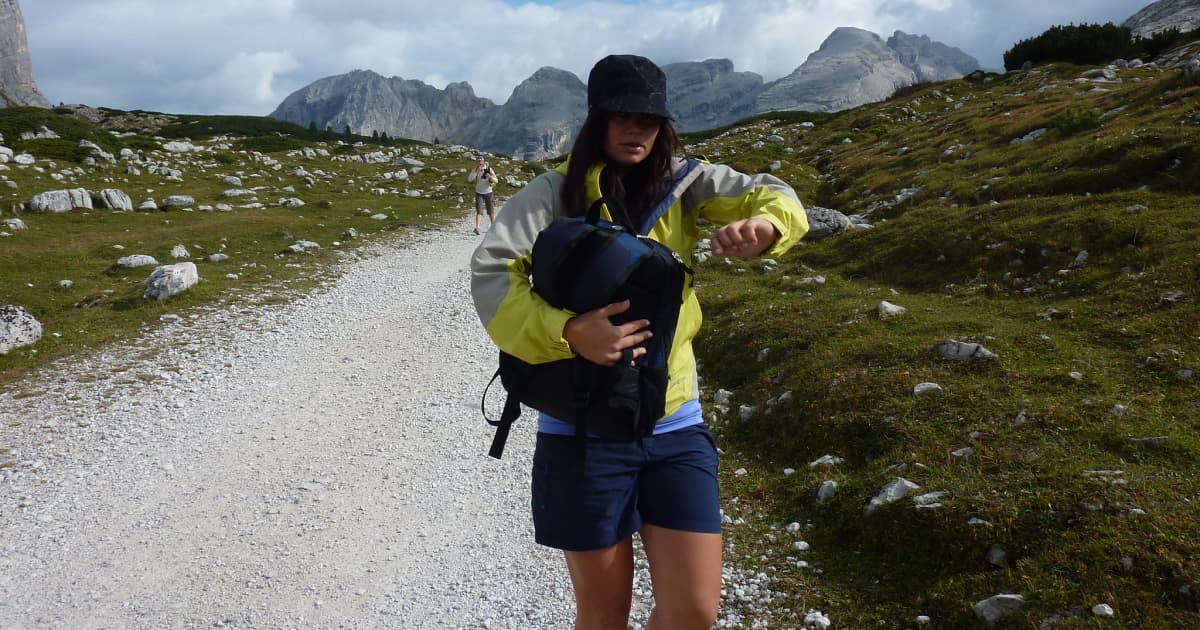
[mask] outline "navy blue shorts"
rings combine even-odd
[[[570,551],[583,551],[607,548],[629,537],[645,524],[689,532],[720,533],[721,525],[717,478],[718,458],[714,441],[706,425],[696,424],[663,434],[646,437],[640,442],[618,442],[588,439],[585,471],[581,476],[576,466],[577,453],[575,437],[538,433],[532,474],[532,508],[536,542],[543,545]]]

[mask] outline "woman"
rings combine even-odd
[[[786,252],[808,229],[805,213],[791,188],[771,175],[748,176],[724,167],[675,157],[680,145],[666,108],[666,75],[647,58],[614,54],[599,61],[588,75],[588,115],[565,166],[538,177],[511,199],[472,257],[472,295],[481,320],[499,348],[531,364],[581,356],[599,365],[613,366],[630,347],[637,358],[649,333],[646,319],[613,326],[609,318],[630,308],[626,301],[579,314],[551,307],[533,292],[529,278],[532,245],[539,232],[558,216],[582,216],[601,196],[605,201],[602,218],[635,228],[661,211],[648,235],[688,259],[699,236],[698,217],[721,225],[711,240],[714,255],[745,257]],[[711,434],[703,423],[691,342],[701,322],[699,303],[688,285],[668,362],[669,378],[665,416],[657,422],[653,436],[633,443],[588,439],[584,472],[575,467],[573,425],[540,413],[532,483],[532,508],[537,542],[563,550],[576,595],[576,629],[627,628],[632,595],[633,559],[632,535],[638,532],[649,561],[655,604],[647,629],[711,628],[716,619],[721,587],[721,527],[717,485],[717,455]]]

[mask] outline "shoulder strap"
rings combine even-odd
[[[498,369],[485,388],[480,404],[482,416],[489,424],[496,427],[496,432],[489,450],[489,456],[497,459],[501,458],[512,424],[521,415],[519,396],[511,392],[508,393],[502,413],[498,420],[492,420],[488,418],[484,403],[487,393],[491,386],[500,375],[500,369]]]
[[[686,189],[701,175],[700,161],[689,157],[673,175],[670,191],[658,205],[644,216],[638,234],[647,235],[656,223],[683,194]]]

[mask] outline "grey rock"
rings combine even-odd
[[[143,294],[144,298],[163,300],[186,290],[198,283],[199,277],[195,264],[191,262],[184,262],[157,267],[145,281],[145,289]]]
[[[974,614],[981,620],[990,625],[998,622],[1004,617],[1020,610],[1026,605],[1022,596],[1018,594],[998,594],[976,603],[973,607]]]
[[[22,306],[9,304],[0,307],[0,355],[6,354],[13,349],[38,343],[44,331],[40,322]]]
[[[104,189],[99,192],[98,197],[102,206],[110,209],[124,211],[131,211],[134,209],[132,200],[128,194],[121,190],[117,189]]]
[[[921,487],[919,485],[904,478],[898,478],[884,485],[879,493],[869,501],[865,509],[866,512],[869,513],[882,506],[902,499]]]
[[[992,360],[998,358],[996,354],[979,344],[975,343],[948,340],[934,347],[936,353],[943,358],[964,361]]]
[[[91,196],[85,188],[75,188],[77,189],[49,191],[35,195],[31,200],[29,206],[30,210],[36,212],[64,213],[76,209],[93,209]]]
[[[809,225],[809,232],[805,234],[804,240],[813,241],[842,234],[852,226],[851,221],[847,216],[836,210],[817,206],[805,207]]]
[[[134,268],[148,266],[158,265],[159,263],[156,259],[151,256],[142,254],[136,254],[120,258],[117,262],[118,266],[126,268]]]
[[[189,207],[195,205],[195,198],[189,195],[172,195],[163,200],[162,207],[163,209],[167,209],[177,207]]]

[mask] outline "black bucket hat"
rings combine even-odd
[[[649,59],[635,55],[609,55],[596,63],[590,71],[588,79],[588,106],[614,112],[649,114],[667,119],[671,117],[666,105],[666,78],[664,72]]]

